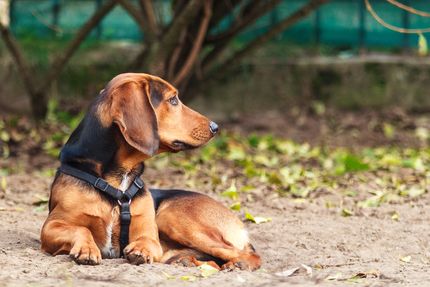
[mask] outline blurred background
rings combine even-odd
[[[68,104],[61,109],[79,109],[95,96],[105,83],[118,73],[129,71],[154,73],[172,82],[181,89],[183,100],[223,118],[264,110],[285,110],[298,106],[302,108],[318,103],[344,109],[378,109],[393,106],[415,111],[428,111],[430,103],[426,93],[428,89],[428,59],[417,57],[418,33],[399,33],[385,28],[367,11],[365,2],[361,0],[308,1],[304,0],[260,1],[214,1],[206,14],[202,4],[193,5],[184,1],[150,1],[148,5],[141,1],[124,1],[80,0],[72,1],[50,0],[1,0],[10,3],[8,9],[9,29],[29,76],[25,77],[3,42],[1,48],[1,72],[0,108],[5,114],[32,114],[37,118],[45,117],[49,100]],[[372,7],[385,22],[405,29],[422,28],[430,24],[429,19],[402,9],[384,0],[372,0]],[[404,1],[416,9],[425,9],[428,3],[421,0]],[[188,15],[180,15],[185,8]],[[186,21],[176,23],[185,17]]]

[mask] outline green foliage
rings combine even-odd
[[[202,188],[207,191],[212,191],[220,195],[230,209],[241,214],[247,221],[256,222],[265,216],[251,216],[246,211],[247,203],[262,197],[274,198],[288,197],[299,203],[313,200],[321,195],[334,194],[338,199],[326,198],[326,208],[336,208],[340,215],[351,216],[358,214],[356,208],[375,208],[382,204],[420,197],[429,190],[430,182],[430,149],[428,145],[428,132],[426,128],[422,128],[416,132],[416,137],[423,148],[374,147],[352,150],[345,148],[334,148],[322,146],[312,146],[307,143],[300,143],[270,135],[261,135],[253,134],[246,136],[233,133],[221,133],[205,146],[196,150],[174,154],[162,154],[146,162],[149,168],[179,179],[188,188],[198,190]],[[34,127],[23,119],[12,118],[0,120],[0,156],[7,158],[18,149],[17,145],[26,146],[32,150],[57,158],[59,151],[82,118],[83,114],[75,116],[58,110],[56,101],[50,101],[47,121],[41,127]],[[7,183],[1,179],[13,170],[0,168],[0,191],[7,189]],[[150,184],[166,186],[162,179],[155,177]],[[52,176],[54,169],[50,168],[38,172],[45,176]]]
[[[56,100],[53,99],[48,102],[48,112],[46,122],[45,124],[51,126],[62,126],[54,132],[49,135],[43,144],[43,148],[46,153],[54,157],[58,157],[61,147],[65,144],[71,133],[78,125],[82,119],[84,115],[83,111],[77,115],[73,115],[67,112],[58,109],[58,104]]]
[[[328,148],[317,146],[313,147],[306,143],[300,143],[267,135],[258,135],[240,136],[236,134],[222,133],[204,147],[195,151],[175,154],[168,154],[154,158],[148,162],[150,167],[162,170],[170,166],[181,169],[187,174],[189,186],[203,186],[208,177],[211,188],[230,201],[231,209],[241,212],[247,200],[252,200],[253,195],[258,194],[268,195],[272,193],[299,199],[310,199],[317,196],[320,191],[341,194],[354,199],[360,208],[376,207],[383,203],[397,201],[403,198],[413,198],[421,195],[427,191],[430,175],[430,148],[417,149],[389,147],[366,148],[353,152],[344,148]],[[354,209],[340,208],[342,216],[351,216],[355,214]],[[247,212],[246,219],[253,221]],[[365,185],[364,190],[355,188]]]

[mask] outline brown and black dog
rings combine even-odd
[[[171,85],[160,78],[146,74],[127,73],[119,75],[110,81],[91,106],[88,112],[61,151],[60,159],[62,164],[67,164],[85,172],[104,179],[112,186],[122,191],[126,190],[134,178],[143,172],[143,161],[159,153],[168,151],[173,152],[199,147],[209,141],[217,131],[216,124],[182,104],[178,98],[178,91]],[[129,231],[129,243],[124,250],[124,255],[130,263],[137,264],[157,262],[182,264],[188,266],[196,266],[207,260],[215,268],[231,269],[238,268],[252,270],[260,268],[261,261],[252,246],[242,222],[228,209],[208,196],[190,191],[149,189],[144,186],[130,204],[132,218]],[[51,189],[48,218],[43,226],[41,234],[42,250],[54,255],[69,254],[78,264],[100,264],[102,258],[115,258],[120,256],[119,231],[119,206],[91,185],[76,178],[59,172],[55,178]]]

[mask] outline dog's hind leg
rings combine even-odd
[[[158,209],[156,219],[160,234],[163,237],[182,246],[193,249],[221,260],[225,264],[221,265],[223,269],[232,269],[237,268],[251,270],[255,270],[259,268],[261,264],[260,256],[256,253],[249,241],[248,235],[241,221],[228,209],[221,204],[207,196],[198,193],[188,194],[188,195],[171,198],[163,201]]]
[[[164,253],[161,262],[167,264],[174,264],[181,265],[187,267],[195,267],[200,266],[204,264],[207,264],[219,270],[221,269],[220,265],[216,262],[216,258],[213,257],[196,250],[184,247],[182,248],[179,247],[174,249],[170,249],[163,248],[165,252]]]

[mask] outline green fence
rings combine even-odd
[[[301,44],[321,44],[346,47],[401,47],[416,46],[416,35],[401,34],[388,30],[376,22],[366,10],[362,0],[332,0],[298,23],[277,37],[274,41],[289,42],[295,42]],[[24,37],[30,35],[38,37],[66,37],[74,33],[94,12],[101,5],[103,0],[13,0],[11,7],[11,27],[18,37]],[[114,40],[125,40],[140,41],[144,36],[132,18],[121,8],[117,6],[90,35],[91,39]],[[407,28],[430,27],[430,19],[420,17],[406,12],[391,5],[384,0],[370,0],[378,14],[388,23]],[[277,8],[263,17],[241,34],[239,39],[245,41],[263,33],[280,20],[292,13],[309,0],[284,0]],[[170,19],[169,8],[170,1],[165,0],[156,1],[156,6],[167,23]],[[422,10],[430,10],[430,0],[404,0],[401,2]],[[228,18],[223,20],[218,30],[227,29],[234,19]]]

